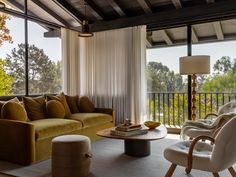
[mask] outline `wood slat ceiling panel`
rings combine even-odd
[[[201,24],[193,25],[194,28],[196,33],[198,36],[199,37],[205,37],[214,36],[216,33],[214,27],[212,23],[205,23]]]
[[[40,0],[40,2],[41,2],[56,13],[58,15],[66,21],[72,26],[74,27],[81,26],[80,23],[79,23],[65,11],[60,7],[58,5],[47,0]]]
[[[167,29],[166,31],[169,36],[173,41],[180,40],[186,40],[187,36],[187,27],[178,27],[180,28],[175,28]]]
[[[236,34],[236,19],[231,19],[233,20],[229,20],[221,21],[221,23],[224,34]]]

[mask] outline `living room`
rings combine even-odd
[[[193,176],[235,176],[235,157],[233,149],[235,145],[235,137],[227,135],[226,129],[230,130],[235,116],[236,82],[235,78],[236,62],[235,57],[236,37],[236,4],[234,0],[161,0],[137,0],[133,1],[115,0],[54,0],[50,1],[40,0],[0,0],[0,7],[0,163],[0,176],[34,177],[87,176],[105,177],[110,176],[150,176],[171,177],[184,176],[189,173]],[[82,168],[83,161],[70,154],[82,152],[68,143],[70,139],[63,136],[78,135],[76,142],[78,146],[85,142],[88,153],[86,151],[87,166]],[[219,145],[220,138],[227,147],[228,153],[218,149],[218,153],[213,156]],[[196,146],[191,155],[189,144]],[[219,162],[219,154],[228,158]],[[181,147],[185,152],[185,157],[181,157]],[[142,135],[128,135],[142,131]],[[215,163],[206,161],[215,157]],[[60,161],[59,156],[61,152],[65,153]],[[63,167],[64,162],[68,163],[67,168]],[[83,176],[80,171],[87,171]],[[75,137],[70,138],[75,141]]]

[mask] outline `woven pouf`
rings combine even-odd
[[[88,137],[80,135],[63,135],[65,136],[60,136],[53,139],[52,142],[52,160],[51,164],[52,170],[52,176],[55,177],[87,177],[90,171],[91,155],[90,151],[91,151],[90,139]]]

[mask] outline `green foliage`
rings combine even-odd
[[[14,81],[14,78],[10,76],[5,72],[4,68],[6,63],[5,62],[3,59],[0,59],[0,96],[11,95],[12,93],[12,85]]]
[[[44,53],[43,49],[39,49],[34,45],[29,45],[28,49],[29,75],[29,93],[33,94],[50,93],[58,93],[61,89],[60,79],[61,75],[61,66],[59,62],[55,62],[49,59],[49,57]],[[8,74],[15,79],[13,86],[13,94],[24,94],[25,90],[25,44],[18,44],[18,48],[14,48],[9,56],[9,53],[6,58],[6,64],[5,68]]]
[[[185,86],[182,79],[182,76],[178,74],[175,74],[174,71],[170,71],[169,68],[161,63],[157,62],[149,62],[147,65],[146,76],[147,74],[147,91],[150,92],[161,92],[166,91],[171,92],[178,91],[182,91]]]

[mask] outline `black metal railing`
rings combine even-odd
[[[147,94],[147,119],[152,120],[158,121],[168,126],[180,127],[183,125],[184,121],[188,119],[188,100],[187,96],[188,96],[186,92],[151,92]],[[196,103],[197,111],[196,109],[197,118],[204,118],[205,115],[211,112],[217,113],[219,107],[233,100],[236,100],[236,93],[214,93],[202,92],[197,94],[196,99]]]

